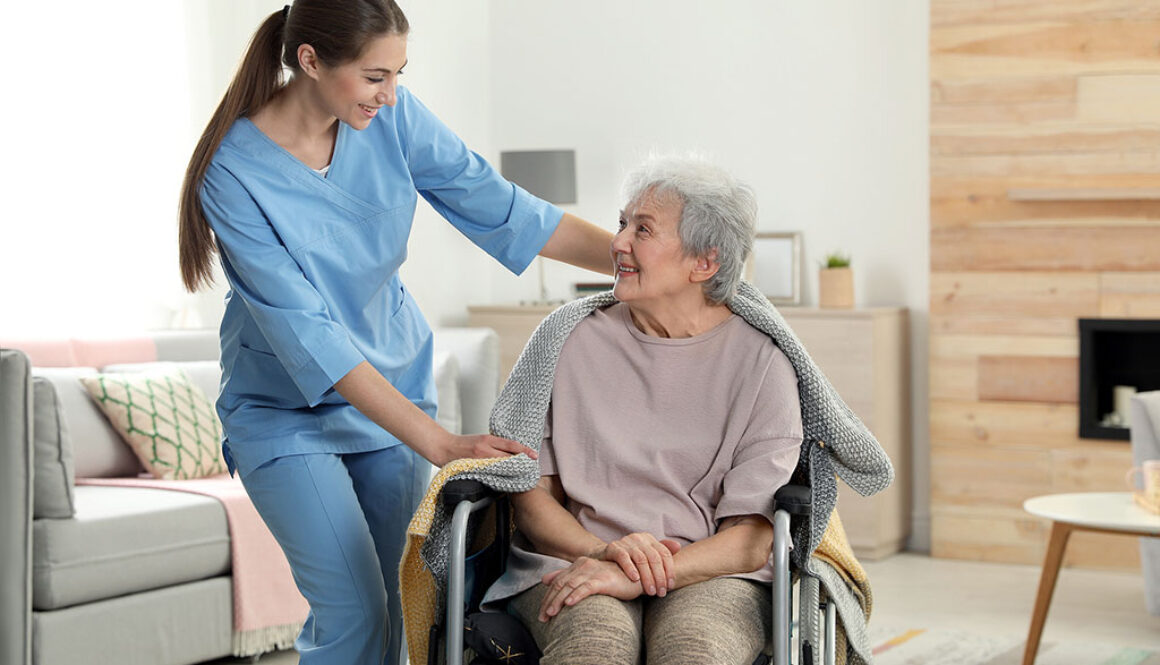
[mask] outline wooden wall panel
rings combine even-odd
[[[1077,329],[1076,317],[1054,316],[1030,317],[978,314],[963,316],[951,314],[939,314],[930,316],[931,333],[941,335],[1022,335],[1045,336],[1075,336]]]
[[[1024,513],[1021,502],[1039,493],[1119,490],[1131,457],[1126,443],[1083,440],[1077,436],[1077,318],[1160,318],[1160,41],[1160,0],[934,0],[931,6],[931,209],[930,395],[932,550],[935,555],[1040,564],[1046,542],[1047,522]],[[1080,534],[1069,546],[1068,565],[1138,569],[1135,539]]]
[[[1078,413],[1075,405],[939,400],[932,402],[930,407],[931,419],[930,426],[932,447],[941,453],[944,446],[955,446],[977,450],[985,448],[1001,448],[1005,450],[1035,450],[1043,453],[1047,462],[1055,461],[1049,455],[1054,450],[1078,446]],[[993,456],[986,459],[997,459]]]
[[[1080,440],[1077,445],[1067,448],[1058,448],[1051,451],[1052,483],[1053,491],[1063,493],[1091,491],[1095,492],[1126,491],[1128,487],[1125,478],[1126,471],[1133,466],[1130,448],[1119,442],[1110,441],[1106,442],[1086,440]]]
[[[932,123],[943,125],[1003,125],[1017,123],[1044,122],[1067,120],[1076,117],[1077,105],[1074,100],[1054,101],[1043,102],[998,102],[991,104],[932,104]]]
[[[937,358],[931,357],[929,364],[929,386],[930,400],[975,400],[978,396],[978,367],[977,358],[972,357],[958,358]]]
[[[932,178],[931,188],[932,206],[932,229],[942,229],[978,226],[994,228],[1028,222],[1047,221],[1061,223],[1070,220],[1099,220],[1114,219],[1126,224],[1144,221],[1160,222],[1160,202],[1133,200],[1089,201],[1012,201],[1007,191],[1023,189],[1064,189],[1069,188],[1099,190],[1116,189],[1160,189],[1160,174],[1098,174],[1019,176],[981,177],[951,176]]]
[[[1064,565],[1079,567],[1109,570],[1141,570],[1139,539],[1132,536],[1100,534],[1079,531],[1072,534],[1064,558]]]
[[[1099,311],[1100,277],[1089,273],[1061,273],[1021,271],[1017,273],[1003,272],[964,272],[940,272],[931,275],[931,314],[955,316],[964,318],[976,315],[1018,317],[1030,320],[1041,316],[1072,317],[1095,315]]]
[[[1025,103],[1076,102],[1078,85],[1075,77],[1060,76],[1062,77],[1032,77],[1019,79],[998,81],[932,81],[931,92],[931,105],[980,105]]]
[[[1078,403],[1078,359],[1072,358],[1005,356],[984,356],[979,359],[978,370],[978,399],[986,401],[1041,402],[1050,403]]]
[[[1051,493],[1052,463],[1050,451],[1026,448],[991,448],[972,446],[936,446],[938,456],[932,456],[932,499],[943,505],[955,505],[977,509],[991,507],[1020,508],[1027,497]]]
[[[971,228],[931,230],[931,269],[937,272],[978,270],[983,271],[1143,271],[1160,271],[1160,225],[1092,228]]]
[[[1037,202],[1011,201],[1005,191],[980,191],[958,198],[934,198],[932,208],[939,216],[938,230],[975,227],[996,229],[1044,226],[1055,228],[1075,227],[1140,226],[1160,226],[1160,201],[1051,201]]]
[[[942,505],[932,508],[932,555],[938,557],[962,558],[986,561],[1032,564],[1042,564],[1049,527],[1047,522],[1034,517],[1018,508],[1004,508],[976,509]]]
[[[1051,356],[1074,357],[1078,355],[1078,338],[1058,337],[978,335],[939,335],[931,340],[930,351],[932,359],[951,358],[975,358],[985,355],[1004,355]]]
[[[1066,176],[1089,174],[1160,174],[1160,161],[1154,148],[1143,146],[1135,150],[1067,152],[1044,154],[989,154],[956,156],[931,155],[932,175],[943,175],[991,177],[1047,175]]]
[[[1160,116],[1160,74],[1142,73],[1138,74],[1109,74],[1078,77],[1076,118],[1083,123],[1133,123],[1138,126],[1154,123]],[[1124,149],[1137,149],[1141,146],[1156,146],[1155,140]],[[1142,134],[1152,133],[1150,129],[1139,127]]]
[[[1136,19],[1129,21],[1048,21],[1039,23],[969,24],[950,26],[931,32],[932,53],[939,55],[966,55],[1016,59],[1026,61],[1059,61],[1088,64],[1085,73],[1095,70],[1090,64],[1115,65],[1155,59],[1155,36],[1160,33],[1160,19]]]
[[[1100,316],[1107,318],[1160,318],[1160,271],[1151,273],[1105,273],[1101,274],[1100,293]]]
[[[964,24],[1014,24],[1026,22],[1061,21],[1160,20],[1160,7],[1153,2],[1137,0],[1074,0],[1046,2],[1042,0],[1004,0],[1000,3],[993,0],[937,0],[931,4],[931,24],[936,27]]]
[[[1138,151],[1145,147],[1160,144],[1160,128],[1142,128],[1124,121],[1120,124],[1070,126],[1060,123],[1053,123],[1031,131],[1016,127],[991,128],[963,127],[950,127],[931,133],[931,154],[943,157],[959,157],[977,155],[1027,155],[1073,153],[1094,153],[1112,151]],[[1160,118],[1160,108],[1146,108],[1156,118]],[[1110,99],[1101,102],[1111,107]]]

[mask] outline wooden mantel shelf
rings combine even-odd
[[[1007,196],[1009,200],[1018,201],[1127,201],[1160,200],[1160,187],[1125,187],[1123,188],[1020,188],[1007,190]]]

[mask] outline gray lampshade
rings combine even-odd
[[[575,150],[537,150],[535,151],[509,151],[501,152],[501,172],[504,177],[518,185],[537,197],[556,204],[573,204],[576,200]]]

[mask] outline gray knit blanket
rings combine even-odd
[[[827,564],[811,557],[826,529],[837,498],[836,476],[865,497],[888,488],[895,472],[887,455],[868,429],[839,396],[776,309],[753,285],[742,281],[735,296],[726,303],[733,312],[770,337],[790,361],[797,375],[802,412],[803,442],[799,461],[791,482],[812,487],[813,511],[809,519],[793,521],[793,559],[799,570],[820,578],[827,595],[835,601],[849,644],[848,663],[871,662],[865,618],[856,598]],[[490,415],[490,431],[496,435],[514,440],[539,451],[560,351],[574,326],[594,311],[617,302],[610,291],[564,304],[541,322],[522,352]],[[476,479],[503,493],[531,491],[541,477],[539,463],[521,454],[456,477]],[[451,513],[440,504],[420,554],[441,587],[444,583]]]

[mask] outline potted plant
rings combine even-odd
[[[854,304],[853,273],[850,265],[851,261],[849,255],[835,251],[827,254],[822,263],[819,272],[819,305],[824,308],[852,308]]]

